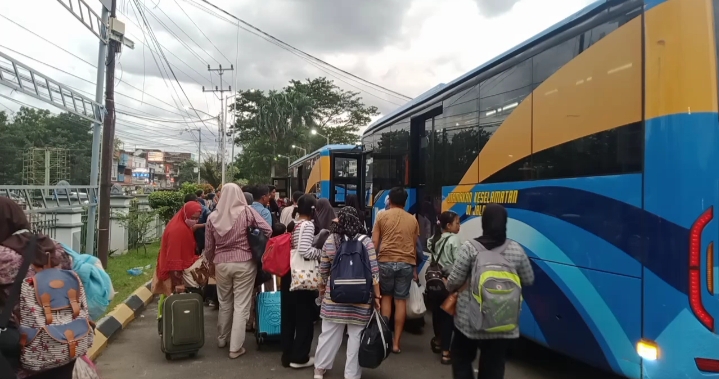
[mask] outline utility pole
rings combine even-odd
[[[201,184],[201,168],[200,164],[201,160],[201,144],[202,140],[201,138],[202,130],[203,129],[199,128],[197,129],[198,133],[198,167],[197,178],[198,184]]]
[[[134,44],[131,40],[124,38],[124,24],[115,22],[112,26],[109,22],[109,16],[114,0],[100,0],[102,9],[100,17],[85,0],[56,0],[99,39],[98,63],[97,70],[95,103],[99,104],[103,103],[103,93],[106,57],[108,42],[113,39],[133,49]],[[89,206],[88,211],[88,225],[86,238],[85,253],[94,255],[95,249],[95,232],[97,224],[97,217],[99,176],[101,124],[106,110],[102,108],[102,114],[95,118],[92,125],[93,135],[91,154],[90,186],[97,190],[88,191]]]
[[[225,184],[226,168],[226,152],[225,154],[226,146],[226,141],[225,143],[226,133],[225,129],[226,123],[226,112],[224,92],[231,92],[232,90],[230,85],[227,90],[217,86],[213,89],[206,90],[203,85],[202,92],[219,92],[220,94],[221,107],[220,120],[220,135],[221,167],[221,184]],[[220,79],[220,85],[222,85],[222,76],[225,70],[220,64],[218,69],[214,69],[208,64],[208,71],[212,72],[214,71],[218,72]],[[234,70],[233,64],[230,69],[230,71]]]
[[[125,25],[116,18],[117,0],[111,0],[109,24],[110,33],[108,43],[106,79],[106,91],[105,95],[107,115],[104,120],[101,155],[102,155],[101,172],[98,242],[98,257],[106,269],[107,266],[110,237],[110,202],[112,162],[114,151],[115,117],[114,85],[116,60],[123,43],[132,49],[133,45],[124,39]]]
[[[100,39],[97,65],[96,88],[95,101],[99,103],[103,103],[103,95],[105,68],[107,49],[107,26],[109,18],[109,10],[103,6],[101,16],[101,24],[104,27],[100,34],[105,37]],[[91,152],[91,161],[90,186],[99,187],[100,144],[101,132],[101,123],[95,122],[93,125],[93,136]],[[95,198],[90,200],[90,204],[88,210],[88,225],[86,237],[85,254],[95,254],[95,232],[97,224],[98,195]]]

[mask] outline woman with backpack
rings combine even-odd
[[[464,243],[458,253],[447,283],[447,288],[450,293],[458,292],[454,322],[455,328],[451,346],[453,379],[467,379],[474,378],[474,369],[472,364],[477,355],[477,349],[481,350],[478,368],[478,379],[504,379],[504,374],[507,351],[512,341],[519,338],[519,311],[521,304],[521,287],[533,284],[534,274],[529,259],[520,244],[506,237],[508,214],[503,206],[496,204],[487,204],[481,216],[482,236]],[[482,308],[472,292],[478,292],[479,287],[486,289],[478,294],[484,296],[489,285],[496,284],[495,289],[500,289],[499,282],[503,293],[493,294],[492,302],[485,302]],[[516,309],[515,313],[501,313],[503,317],[499,320],[482,317],[483,314],[496,314],[491,310],[493,306],[505,309]]]
[[[0,314],[5,309],[14,283],[23,262],[23,255],[32,238],[31,225],[20,206],[9,198],[0,196]],[[27,271],[26,278],[34,277],[38,269],[49,264],[52,267],[68,270],[72,269],[71,259],[60,245],[46,235],[38,234],[36,238],[36,249],[32,263]],[[0,351],[0,378],[9,377],[40,379],[72,379],[76,360],[59,367],[37,373],[26,371],[11,364],[13,354],[6,351]],[[17,327],[20,321],[19,301],[12,306],[8,330]],[[2,340],[4,335],[0,334],[0,348],[8,348],[6,341]],[[4,366],[10,363],[10,368]],[[7,337],[11,333],[4,333]],[[21,347],[17,346],[17,353]]]
[[[458,214],[452,211],[447,211],[440,214],[435,234],[428,243],[428,247],[431,254],[431,260],[427,276],[430,281],[433,276],[432,270],[441,270],[441,278],[445,282],[451,271],[458,251],[461,245],[458,235],[460,228],[460,219]],[[443,311],[440,307],[449,294],[446,290],[446,286],[439,282],[436,287],[430,283],[426,287],[427,299],[432,309],[432,321],[434,337],[431,341],[432,351],[437,354],[441,353],[441,363],[447,365],[451,364],[450,347],[452,338],[453,322],[452,316]]]
[[[361,371],[358,360],[358,354],[360,346],[360,337],[363,329],[372,315],[372,308],[379,309],[380,305],[379,271],[374,246],[370,238],[366,234],[366,229],[356,209],[352,207],[344,207],[338,213],[338,220],[331,225],[330,234],[322,250],[320,269],[323,285],[320,290],[322,327],[322,331],[319,337],[315,358],[314,379],[323,379],[326,372],[332,368],[335,357],[341,346],[346,326],[349,337],[346,351],[347,355],[344,373],[344,379],[360,379]],[[344,241],[359,240],[367,253],[366,260],[369,264],[374,295],[374,300],[371,296],[367,303],[354,304],[350,303],[340,303],[333,301],[330,283],[330,274],[337,254],[341,252]]]

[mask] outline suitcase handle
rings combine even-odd
[[[272,279],[274,290],[273,290],[274,292],[278,291],[277,286],[277,279],[276,275],[272,275]],[[261,288],[260,292],[265,292],[265,285],[264,283],[259,287]]]

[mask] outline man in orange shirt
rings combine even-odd
[[[411,281],[417,278],[416,263],[416,242],[419,235],[419,226],[416,218],[404,210],[408,196],[407,192],[401,187],[391,189],[388,196],[390,205],[388,210],[378,213],[373,232],[373,244],[379,247],[378,259],[380,272],[381,312],[384,317],[390,318],[392,314],[392,306],[393,300],[395,307],[395,322],[393,348],[393,353],[400,353],[400,341],[406,317],[406,302],[409,297]]]

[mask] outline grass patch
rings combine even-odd
[[[147,255],[141,248],[139,251],[131,250],[123,255],[113,256],[109,257],[107,271],[112,281],[116,294],[109,306],[106,313],[114,309],[117,305],[121,303],[137,289],[151,279],[155,270],[160,247],[160,242],[158,241],[147,246]],[[143,275],[135,276],[130,275],[127,271],[132,268],[139,267],[144,267],[148,265],[152,265],[151,269],[143,271]]]

